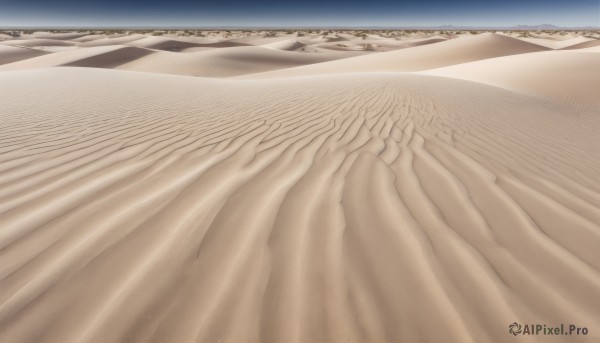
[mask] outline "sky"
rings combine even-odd
[[[161,0],[94,0],[86,1],[64,0],[60,1],[46,0],[0,0],[0,27],[223,27],[362,27],[371,26],[404,27],[453,25],[458,26],[485,26],[489,27],[548,24],[569,27],[589,26],[600,27],[600,0],[420,0],[270,0]]]

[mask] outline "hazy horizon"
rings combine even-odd
[[[210,3],[185,0],[161,1],[108,0],[104,1],[49,1],[33,0],[26,3],[15,2],[4,4],[0,16],[0,27],[365,27],[374,26],[383,27],[472,26],[501,27],[548,24],[564,27],[600,27],[600,4],[597,0],[549,1],[534,0],[522,1],[510,0],[485,2],[469,0],[459,0],[451,3],[438,0],[392,2],[384,0],[375,0],[368,2],[353,0],[348,1],[334,0],[323,3],[313,0],[302,2],[263,0],[248,2],[232,0],[226,3]]]
[[[0,30],[28,30],[33,29],[64,30],[243,30],[328,30],[421,30],[435,30],[448,29],[467,30],[471,29],[492,30],[497,30],[529,27],[533,30],[538,30],[542,26],[549,26],[551,30],[555,28],[557,30],[576,30],[584,28],[596,29],[600,29],[600,25],[592,26],[560,26],[547,23],[541,24],[526,24],[507,26],[487,26],[447,25],[425,26],[378,26],[374,25],[368,26],[330,26],[324,25],[302,26],[270,26],[266,25],[262,26],[179,26],[175,25],[171,26],[134,26],[130,25],[112,26],[108,25],[104,26],[95,26],[85,25],[73,26],[27,25],[0,26]]]

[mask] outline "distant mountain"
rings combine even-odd
[[[560,26],[549,24],[541,24],[537,25],[526,25],[504,26],[462,26],[446,25],[430,27],[416,27],[412,29],[416,29],[443,30],[526,30],[530,31],[537,30],[599,30],[600,27],[585,26],[577,27],[568,27]]]
[[[375,30],[379,29],[388,30],[441,30],[445,31],[460,30],[526,30],[530,31],[539,30],[600,30],[600,26],[596,27],[589,26],[573,27],[558,26],[551,24],[540,24],[538,25],[526,25],[504,26],[472,26],[452,25],[430,26],[377,26],[355,27],[326,27],[332,29],[360,29]]]
[[[511,27],[511,29],[520,30],[552,30],[561,29],[561,27],[555,25],[549,24],[542,24],[538,25],[519,25]]]

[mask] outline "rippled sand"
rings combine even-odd
[[[569,337],[571,341],[591,342],[600,339],[600,159],[600,104],[594,90],[600,89],[600,52],[593,47],[559,51],[499,34],[486,34],[321,61],[319,54],[284,50],[294,43],[240,46],[233,44],[190,52],[167,52],[149,47],[83,46],[105,38],[86,41],[80,36],[60,40],[77,47],[0,66],[0,342],[493,342],[516,341],[564,342],[564,337],[511,336],[508,332],[509,323],[575,324],[589,328],[589,336]],[[169,68],[190,75],[212,57],[232,79],[164,75]],[[157,57],[156,70],[135,71],[131,66],[152,66],[147,59]],[[282,55],[303,65],[273,62]],[[134,37],[133,43],[156,37]],[[168,56],[178,56],[165,68]]]

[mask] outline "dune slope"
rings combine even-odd
[[[145,38],[128,43],[129,45],[139,47],[150,49],[162,50],[176,52],[182,51],[186,49],[198,47],[211,47],[216,48],[240,46],[245,46],[249,44],[225,41],[221,42],[210,42],[204,43],[181,40],[158,37],[145,37]]]
[[[461,342],[520,341],[561,342],[561,337],[511,337],[506,330],[510,322],[574,323],[592,328],[600,316],[600,135],[600,111],[596,108],[572,114],[551,102],[487,85],[440,77],[403,74],[370,74],[255,81],[216,80],[87,68],[57,68],[0,73],[0,120],[7,126],[0,134],[0,342]],[[599,340],[599,332],[591,330],[589,337],[571,337],[573,342]]]
[[[158,52],[122,65],[117,69],[158,73],[211,77],[228,77],[289,68],[339,59],[348,58],[361,54],[361,52],[336,52],[318,53],[312,54],[280,50],[271,48],[250,46],[242,46],[240,47],[230,47],[185,53],[167,52]]]
[[[600,107],[600,97],[598,91],[600,87],[600,53],[577,51],[553,51],[507,56],[462,64],[426,71],[426,74],[449,77],[479,82],[494,85],[516,91],[538,96],[573,107],[583,106]]]
[[[485,33],[474,36],[462,37],[446,41],[418,46],[407,49],[403,49],[355,57],[342,60],[294,68],[286,70],[267,72],[245,77],[243,78],[279,78],[283,77],[317,75],[339,73],[365,72],[418,71],[502,56],[547,50],[547,48],[510,37],[491,33]]]
[[[590,40],[580,43],[568,46],[561,49],[565,50],[582,49],[587,48],[596,47],[600,46],[600,39],[596,39],[594,40]]]
[[[58,52],[42,56],[19,61],[0,66],[0,70],[22,70],[64,66],[74,66],[104,68],[113,68],[153,53],[154,51],[146,49],[119,45],[113,45],[109,46],[99,46]]]
[[[33,39],[19,39],[13,40],[3,41],[0,45],[4,45],[21,46],[25,47],[48,46],[73,46],[74,43],[67,41],[51,39],[46,39],[37,38]]]
[[[0,45],[0,65],[22,60],[47,54],[46,52],[39,50],[23,47],[11,46],[4,46]]]
[[[95,39],[78,43],[77,46],[82,47],[92,47],[105,46],[118,45],[122,45],[146,38],[146,36],[139,34],[132,34],[134,35],[129,35],[117,37],[104,37],[100,38],[94,37]]]

